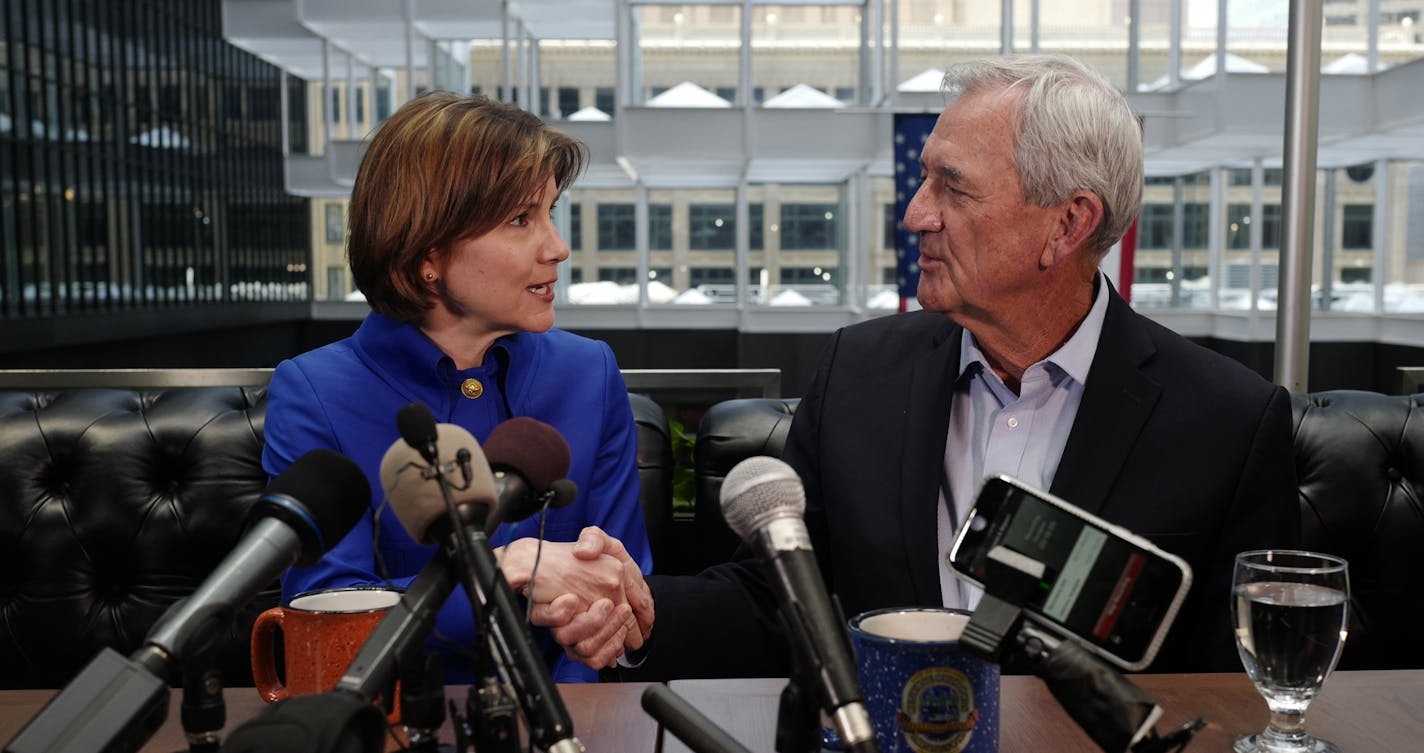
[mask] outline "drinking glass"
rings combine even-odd
[[[1235,740],[1234,749],[1237,753],[1339,753],[1332,743],[1309,736],[1304,729],[1304,712],[1336,664],[1347,633],[1349,587],[1346,560],[1330,555],[1296,550],[1259,550],[1238,553],[1234,570],[1232,608],[1238,652],[1248,675],[1267,702],[1271,718],[1265,731]]]

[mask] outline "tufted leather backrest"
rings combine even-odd
[[[174,601],[194,590],[237,541],[246,513],[268,481],[259,463],[265,388],[180,388],[157,392],[97,389],[56,392],[0,391],[0,669],[0,687],[61,687],[103,646],[128,654],[140,646],[150,627]],[[250,684],[246,642],[256,612],[277,602],[275,587],[258,597],[219,641],[218,657],[229,684]]]
[[[742,398],[725,400],[710,407],[700,422],[694,448],[694,463],[696,479],[694,518],[699,563],[705,566],[729,559],[739,546],[741,540],[726,524],[720,512],[720,490],[727,473],[743,459],[758,455],[781,456],[798,399]]]
[[[1339,666],[1346,669],[1424,668],[1424,643],[1415,637],[1424,622],[1424,599],[1419,592],[1419,576],[1424,570],[1424,427],[1424,394],[1403,397],[1356,391],[1329,391],[1293,396],[1294,438],[1303,530],[1302,548],[1340,555],[1349,560],[1352,591],[1350,634]],[[780,456],[795,400],[749,399],[723,402],[705,413],[696,446],[698,479],[697,518],[699,537],[716,545],[703,564],[719,561],[737,540],[720,517],[719,493],[726,471],[751,454]]]
[[[129,654],[140,646],[154,623],[173,602],[193,591],[236,543],[249,510],[269,481],[260,464],[266,387],[194,387],[146,391],[77,388],[63,391],[0,390],[0,688],[61,687],[104,646]],[[664,410],[646,396],[629,394],[638,436],[638,463],[644,513],[656,557],[671,539],[672,448]],[[257,613],[278,603],[279,589],[275,582],[237,614],[217,643],[218,660],[228,686],[252,685],[247,641]]]
[[[1350,633],[1339,665],[1345,669],[1424,667],[1424,643],[1418,640],[1419,627],[1424,625],[1424,600],[1418,589],[1424,569],[1424,394],[1388,397],[1379,393],[1341,390],[1293,396],[1296,461],[1302,517],[1303,548],[1340,555],[1350,563],[1351,603]]]
[[[629,397],[638,437],[637,462],[640,479],[643,513],[651,548],[655,568],[662,562],[670,561],[669,548],[672,542],[673,510],[672,506],[674,459],[668,421],[662,408],[648,396],[630,392]]]

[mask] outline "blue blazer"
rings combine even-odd
[[[311,568],[291,568],[282,578],[283,603],[300,593],[321,588],[388,583],[406,587],[437,549],[412,540],[386,503],[379,476],[379,463],[389,447],[400,439],[395,420],[397,410],[418,400],[431,408],[437,422],[461,425],[483,443],[496,424],[512,416],[529,416],[554,426],[568,442],[572,459],[568,477],[578,485],[578,498],[571,506],[549,512],[542,538],[551,541],[574,541],[584,526],[597,525],[621,540],[645,573],[651,570],[652,560],[641,510],[636,462],[637,439],[624,381],[608,345],[558,330],[509,336],[492,345],[484,365],[463,371],[415,327],[372,313],[353,336],[280,363],[268,389],[263,465],[274,476],[302,454],[317,447],[340,451],[361,466],[371,484],[372,498],[356,501],[370,508],[350,533]],[[448,682],[466,684],[472,679],[465,656],[475,637],[471,609],[462,589],[457,589],[439,614],[430,648],[442,654]],[[566,659],[545,630],[537,630],[559,681],[596,681],[598,673]],[[490,540],[496,545],[540,533],[537,517],[498,529]],[[478,398],[466,398],[459,387],[466,379],[478,379],[485,389]]]

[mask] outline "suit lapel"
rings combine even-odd
[[[905,410],[905,432],[901,474],[903,486],[900,508],[900,521],[907,563],[918,605],[940,605],[942,601],[939,578],[936,516],[951,403],[950,382],[958,372],[961,328],[947,321],[933,348],[914,364],[910,373]]]
[[[1149,417],[1160,395],[1160,386],[1141,371],[1141,365],[1155,354],[1155,348],[1140,318],[1109,286],[1106,290],[1110,297],[1101,335],[1082,398],[1051,488],[1052,493],[1095,515],[1101,510],[1143,426]]]

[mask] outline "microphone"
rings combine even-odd
[[[366,509],[371,490],[361,469],[339,453],[319,449],[306,453],[272,481],[250,512],[251,525],[228,555],[191,595],[174,606],[147,635],[144,646],[127,658],[106,647],[5,746],[6,753],[85,753],[92,751],[135,751],[165,722],[168,708],[167,680],[185,657],[203,650],[219,626],[291,564],[310,565],[346,534]]]
[[[849,751],[865,752],[877,750],[869,716],[863,704],[852,648],[839,609],[828,596],[804,522],[805,495],[801,480],[790,466],[774,457],[756,456],[743,460],[729,471],[721,488],[721,509],[726,522],[763,560],[789,632],[787,638],[806,677],[816,679],[822,710],[830,717]]]
[[[641,694],[641,704],[645,711],[695,753],[751,753],[748,749],[724,730],[720,728],[691,704],[666,686],[661,684],[651,684]]]
[[[463,522],[482,524],[498,500],[498,486],[478,442],[469,431],[455,424],[432,424],[434,440],[429,443],[438,449],[431,458],[426,458],[423,449],[412,446],[404,435],[390,446],[383,456],[380,467],[381,484],[402,527],[415,538],[417,532],[429,532],[434,516],[447,515],[441,484],[425,483],[439,475],[450,493],[453,505],[462,516]],[[460,486],[451,485],[442,477],[457,470],[464,480]],[[424,544],[439,544],[437,539],[425,537],[416,539]],[[423,517],[408,519],[409,514]],[[405,473],[412,469],[419,473]]]
[[[412,402],[399,410],[396,417],[399,434],[409,446],[418,450],[425,460],[433,465],[436,461],[437,427],[433,414],[425,404],[418,402]]]
[[[385,481],[387,474],[406,464],[390,455],[399,453],[394,446],[382,464],[383,484],[394,490],[389,494],[391,507],[412,538],[424,542],[437,542],[442,546],[439,556],[456,569],[469,597],[487,621],[481,637],[487,641],[512,685],[529,726],[530,740],[540,748],[553,753],[582,753],[584,746],[573,734],[572,721],[554,685],[508,583],[499,570],[482,526],[484,510],[492,500],[487,491],[494,483],[485,457],[469,433],[456,425],[440,424],[436,432],[471,453],[472,478],[480,480],[480,492],[472,493],[474,482],[457,503],[452,495],[447,505],[445,489],[427,484],[397,486]],[[438,444],[448,456],[448,445],[442,438]],[[453,504],[459,525],[447,512]],[[490,486],[483,486],[486,477]]]
[[[528,417],[516,417],[498,424],[485,442],[484,449],[499,490],[499,502],[493,514],[485,523],[485,531],[488,536],[502,523],[522,520],[532,515],[547,504],[554,508],[564,507],[573,502],[577,494],[576,484],[565,477],[570,467],[570,452],[566,441],[558,431],[548,424]]]
[[[379,622],[336,685],[334,690],[354,693],[368,702],[373,701],[394,678],[399,663],[415,654],[433,627],[438,611],[454,590],[455,580],[451,572],[451,563],[443,549],[417,575],[398,601]],[[435,519],[446,512],[443,495],[438,484],[426,483],[428,467],[422,465],[420,452],[399,438],[388,449],[381,462],[380,477],[393,511],[405,529],[414,537],[418,531],[429,531]],[[480,448],[469,432],[453,424],[438,424],[436,445],[448,456],[456,457],[462,454],[470,459],[469,481],[464,488],[451,491],[456,510],[474,515],[492,505],[496,497],[495,485]],[[420,477],[406,472],[412,468],[422,470]],[[419,538],[424,543],[438,543],[430,538]]]

